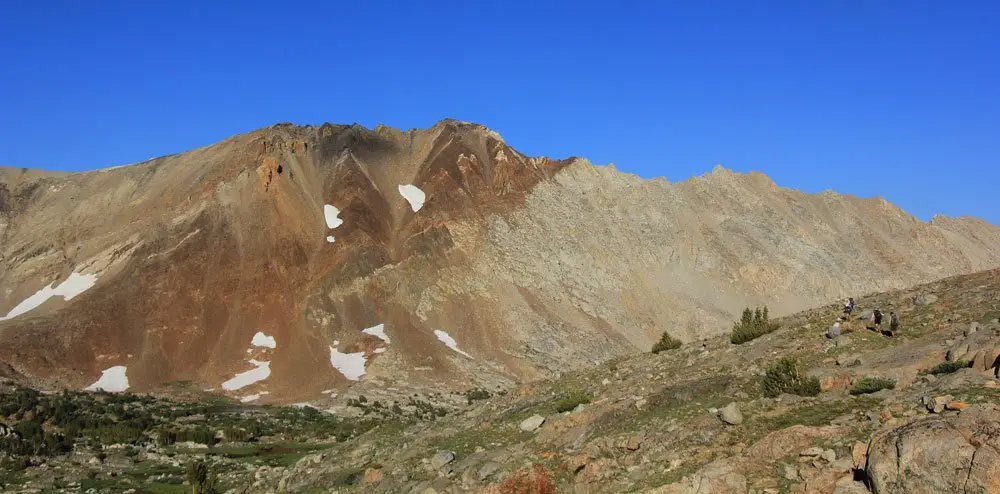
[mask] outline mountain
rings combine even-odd
[[[779,316],[852,295],[891,289],[1000,266],[1000,228],[972,218],[937,218],[925,224],[881,199],[862,199],[826,192],[812,196],[779,187],[762,174],[737,174],[721,168],[680,183],[642,179],[575,158],[560,160],[524,156],[484,126],[445,119],[429,129],[401,131],[385,127],[275,125],[192,151],[122,167],[70,174],[0,167],[0,374],[38,386],[151,390],[182,380],[247,400],[287,402],[309,400],[352,387],[377,393],[500,387],[581,368],[648,348],[665,329],[685,342],[724,333],[745,305],[766,304]]]

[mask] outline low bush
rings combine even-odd
[[[955,372],[961,369],[970,367],[972,362],[965,360],[959,360],[961,361],[945,362],[939,364],[930,370],[929,374],[937,375],[948,374]]]
[[[732,344],[740,344],[745,343],[764,335],[775,331],[780,328],[780,325],[769,320],[768,309],[765,305],[762,309],[759,307],[752,311],[748,306],[744,310],[740,321],[734,323],[733,329],[730,339]]]
[[[853,395],[870,394],[885,389],[894,389],[896,384],[895,380],[889,378],[868,376],[856,381],[849,393]]]
[[[592,396],[588,393],[581,391],[573,391],[564,395],[556,402],[555,407],[556,412],[560,413],[572,411],[579,405],[589,403],[592,401]]]
[[[782,358],[767,369],[766,373],[761,384],[763,394],[768,397],[776,397],[783,393],[805,396],[817,396],[821,390],[819,378],[805,376],[801,371],[796,360],[789,358]]]
[[[665,331],[661,336],[660,340],[655,344],[653,346],[651,351],[655,354],[668,350],[676,349],[682,346],[682,342],[681,341],[673,337]]]

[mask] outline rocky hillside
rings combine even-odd
[[[348,405],[333,415],[305,408],[245,405],[190,390],[191,383],[176,383],[176,394],[192,398],[184,403],[148,396],[78,393],[43,395],[24,390],[0,393],[0,419],[25,436],[0,440],[0,487],[13,492],[126,492],[176,492],[212,483],[220,492],[554,493],[559,492],[742,493],[1000,493],[1000,385],[997,378],[1000,350],[1000,269],[945,280],[911,289],[858,297],[859,311],[841,326],[843,334],[830,340],[824,332],[841,313],[838,305],[822,307],[777,320],[778,330],[737,346],[725,334],[660,352],[617,359],[592,368],[498,392],[471,388],[461,395],[438,393],[392,401],[356,394],[345,396]],[[897,313],[902,324],[895,338],[868,329],[868,313],[877,308]]]
[[[647,350],[665,327],[686,343],[725,332],[743,305],[768,302],[773,314],[784,315],[852,294],[902,287],[1000,265],[1000,229],[970,218],[917,220],[880,199],[861,199],[830,193],[808,195],[779,187],[761,174],[740,175],[723,169],[683,182],[647,181],[578,159],[556,160],[524,156],[483,126],[447,120],[428,129],[401,131],[385,127],[276,125],[189,152],[122,167],[72,175],[0,168],[0,374],[37,386],[149,391],[178,380],[252,402],[327,401],[323,406],[344,405],[336,396],[351,388],[357,394],[503,388]]]

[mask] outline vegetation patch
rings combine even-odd
[[[660,339],[652,348],[652,353],[657,354],[669,350],[680,348],[682,345],[681,341],[673,337],[668,332],[663,332]]]
[[[765,396],[772,398],[784,393],[802,396],[815,396],[820,393],[821,387],[819,379],[815,377],[808,377],[803,374],[796,360],[789,358],[782,358],[767,369],[766,374],[761,384],[762,391]]]
[[[874,393],[884,389],[894,389],[896,384],[895,380],[883,377],[878,377],[868,376],[856,381],[849,394],[858,395]]]
[[[780,328],[780,324],[769,320],[768,308],[764,305],[763,309],[759,307],[752,311],[748,306],[744,310],[740,321],[734,323],[733,329],[730,338],[731,343],[736,344],[742,344],[751,341],[764,335],[775,331]]]
[[[936,375],[950,374],[962,369],[971,367],[972,362],[967,360],[958,360],[960,361],[943,362],[928,371],[929,374]]]
[[[582,391],[572,391],[563,395],[555,404],[555,411],[559,413],[569,412],[575,409],[578,405],[590,403],[593,399],[592,394]]]

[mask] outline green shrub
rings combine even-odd
[[[560,398],[555,404],[555,411],[559,413],[573,411],[578,405],[592,402],[592,396],[588,393],[581,391],[571,391]]]
[[[885,389],[894,389],[896,384],[895,380],[889,378],[868,376],[856,381],[849,393],[853,395],[870,394]]]
[[[476,388],[465,391],[465,395],[467,399],[467,404],[470,405],[475,401],[488,399],[491,397],[491,393],[484,389]]]
[[[187,472],[187,478],[192,494],[214,494],[217,490],[217,477],[215,473],[210,471],[209,467],[203,462],[199,460],[189,464]]]
[[[759,307],[752,311],[748,306],[744,310],[740,321],[734,323],[733,329],[730,339],[733,344],[742,344],[779,329],[780,325],[769,320],[768,309],[765,305],[762,309]]]
[[[766,374],[761,384],[763,395],[773,398],[783,393],[793,394],[801,396],[817,396],[821,390],[819,378],[805,376],[801,371],[796,361],[790,358],[782,358],[767,369]]]
[[[666,332],[663,332],[660,339],[652,348],[652,353],[657,354],[663,351],[675,349],[679,348],[683,344],[679,339],[674,338]]]
[[[949,374],[957,371],[961,369],[970,367],[972,363],[966,360],[959,360],[961,361],[945,362],[939,364],[930,370],[929,373],[934,375]]]

